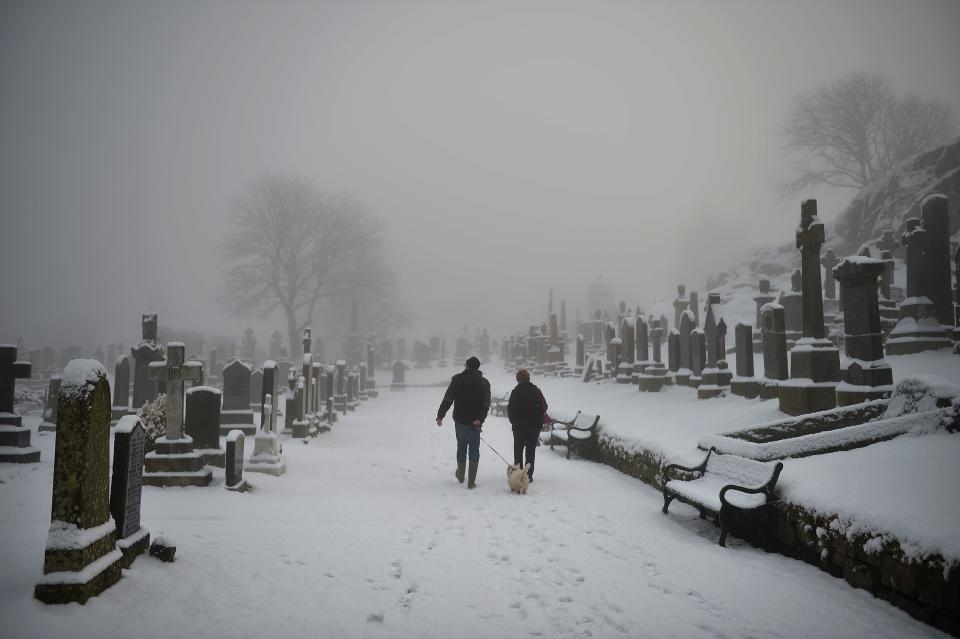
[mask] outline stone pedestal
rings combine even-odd
[[[790,415],[798,415],[830,409],[836,407],[836,388],[840,380],[839,352],[828,339],[804,338],[790,352],[790,365],[791,379],[780,382],[779,387],[780,410]]]
[[[842,382],[836,387],[837,405],[842,406],[847,406],[872,400],[886,398],[891,395],[893,388],[892,369],[886,361],[882,359],[870,362],[855,360],[845,362],[840,371]]]
[[[755,378],[739,378],[733,377],[730,383],[730,392],[735,395],[741,396],[750,399],[758,398],[764,385],[762,381]]]
[[[702,383],[698,388],[698,399],[705,399],[722,396],[731,390],[732,373],[727,367],[727,363],[722,360],[713,368],[705,368],[702,373]]]
[[[165,437],[157,438],[155,451],[147,454],[144,459],[145,471],[143,477],[143,485],[164,487],[169,486],[208,486],[212,479],[212,472],[205,464],[200,454],[193,449],[193,439],[185,434],[181,439],[169,440]]]
[[[953,342],[946,330],[935,316],[935,308],[928,298],[924,297],[906,298],[899,306],[900,318],[894,328],[890,333],[884,346],[888,355],[905,355],[951,347]]]
[[[284,474],[286,470],[286,466],[281,454],[281,445],[279,437],[274,433],[258,431],[254,439],[254,450],[246,467],[247,472],[263,473],[278,476]]]

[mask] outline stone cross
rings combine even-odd
[[[0,414],[5,413],[12,416],[14,412],[14,400],[16,379],[29,379],[31,375],[31,363],[27,361],[17,361],[17,347],[13,345],[0,345]],[[15,424],[10,424],[5,415],[0,415],[0,424],[19,425],[20,420],[18,416]]]
[[[897,243],[892,229],[886,229],[883,234],[881,240],[876,243],[877,247],[880,251],[888,251],[892,253],[897,249]]]
[[[803,325],[803,337],[823,339],[825,334],[820,264],[820,250],[825,239],[824,228],[817,216],[817,201],[809,198],[801,203],[801,222],[796,234],[796,245],[801,253]]]
[[[198,381],[202,374],[202,366],[196,362],[185,362],[185,344],[178,342],[168,342],[166,359],[150,364],[150,374],[151,378],[158,381],[162,380],[166,382],[166,421],[165,438],[170,441],[182,439],[184,434],[183,426],[184,418],[184,398],[185,382],[190,381]]]
[[[824,296],[829,299],[836,299],[836,286],[833,272],[833,268],[839,263],[839,259],[833,249],[829,249],[821,259],[821,262],[825,269],[825,280],[824,278],[825,291]]]

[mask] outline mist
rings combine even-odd
[[[800,91],[854,70],[881,74],[896,90],[944,100],[960,113],[960,3],[949,1],[594,3],[526,2],[461,3],[125,2],[5,2],[0,8],[0,278],[0,341],[42,345],[130,343],[138,339],[140,313],[157,311],[162,325],[238,335],[252,325],[262,345],[283,318],[230,317],[217,302],[224,268],[219,252],[232,204],[251,180],[267,172],[306,175],[324,189],[353,193],[386,222],[387,255],[396,277],[396,292],[416,318],[408,336],[456,335],[464,324],[499,336],[544,318],[549,287],[567,303],[569,316],[586,315],[586,289],[598,276],[632,304],[666,297],[681,280],[696,288],[754,246],[789,242],[799,216],[799,201],[781,200],[776,186],[789,170],[781,130],[789,100]],[[824,189],[812,192],[826,221],[836,216],[856,192]]]

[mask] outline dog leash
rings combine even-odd
[[[483,440],[482,435],[480,438],[497,456],[509,466],[513,466],[507,460],[503,458],[503,456],[484,439]]]

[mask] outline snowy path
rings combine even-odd
[[[526,497],[508,493],[501,461],[483,446],[477,490],[468,491],[453,478],[454,433],[449,417],[439,430],[432,421],[442,388],[384,392],[309,445],[289,440],[284,444],[289,470],[282,478],[247,474],[256,491],[240,495],[223,491],[221,471],[208,489],[144,489],[143,522],[152,532],[172,535],[178,543],[178,560],[170,566],[141,557],[119,584],[85,606],[47,607],[32,600],[32,587],[40,573],[49,509],[53,437],[34,437],[44,452],[39,467],[0,467],[0,536],[5,542],[0,579],[0,615],[7,621],[4,637],[94,636],[181,637],[588,637],[907,637],[944,636],[876,598],[801,562],[762,552],[733,539],[726,550],[717,546],[717,528],[680,503],[672,506],[669,518],[660,513],[661,497],[654,489],[602,465],[565,458],[541,446],[535,483]],[[511,440],[506,419],[490,418],[483,436],[508,458]]]

